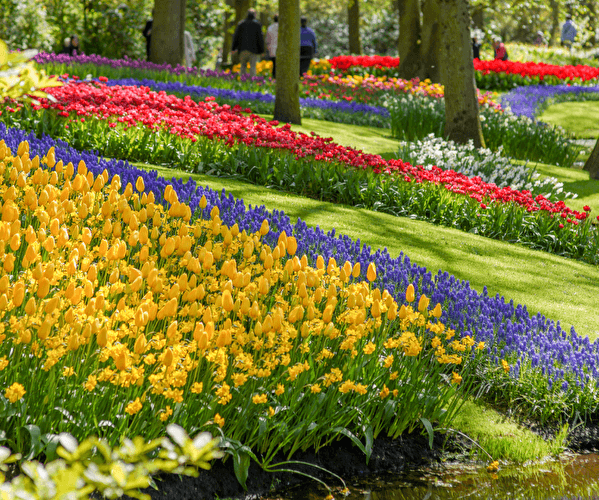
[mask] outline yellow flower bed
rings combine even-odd
[[[207,219],[196,218],[169,185],[165,191],[166,207],[156,203],[153,192],[146,193],[142,177],[122,188],[119,176],[93,175],[83,163],[63,165],[51,149],[42,159],[29,157],[27,143],[21,143],[15,156],[2,141],[0,145],[0,258],[0,386],[6,407],[15,406],[9,423],[15,428],[32,421],[44,432],[89,433],[91,428],[107,433],[160,435],[169,420],[191,430],[220,426],[227,435],[268,452],[324,443],[335,425],[348,429],[370,427],[375,436],[381,431],[396,435],[422,418],[440,418],[460,385],[474,342],[469,336],[455,341],[453,332],[438,321],[441,305],[429,312],[429,301],[423,295],[415,306],[399,306],[389,293],[354,278],[360,274],[359,264],[317,261],[311,268],[305,255],[298,256],[296,238],[282,233],[272,248],[261,240],[270,230],[266,219],[258,232],[252,234],[224,225],[215,206]],[[311,423],[317,426],[304,433],[291,431]],[[408,302],[416,301],[411,285],[405,294]],[[377,277],[372,263],[367,274],[371,282]]]

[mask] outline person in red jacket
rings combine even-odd
[[[265,52],[264,40],[261,25],[255,18],[257,12],[253,9],[249,9],[246,18],[238,24],[233,37],[232,49],[231,53],[239,52],[241,67],[241,75],[247,74],[247,64],[249,61],[250,67],[250,74],[252,77],[256,76],[256,66],[259,56]]]
[[[493,40],[493,45],[495,56],[495,60],[501,60],[505,61],[508,60],[508,54],[504,44],[501,39],[501,38],[498,37]]]

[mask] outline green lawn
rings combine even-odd
[[[586,101],[584,102],[566,102],[550,105],[538,119],[544,122],[560,126],[574,133],[578,138],[585,139],[596,139],[599,135],[599,102],[595,101]]]

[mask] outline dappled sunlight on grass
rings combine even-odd
[[[599,136],[599,102],[586,101],[584,102],[567,102],[550,105],[538,118],[541,121],[554,125],[558,125],[572,132],[579,138],[588,139],[586,138],[595,139]]]

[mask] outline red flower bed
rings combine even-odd
[[[212,97],[198,104],[188,97],[182,99],[164,92],[154,92],[147,87],[119,86],[109,87],[101,84],[69,83],[62,87],[46,89],[57,101],[41,100],[41,108],[59,110],[59,115],[83,120],[86,116],[122,123],[127,127],[142,125],[153,130],[164,130],[181,137],[196,141],[199,136],[222,140],[227,145],[242,144],[290,151],[297,158],[311,157],[320,161],[337,161],[349,166],[381,174],[396,175],[407,182],[429,182],[443,186],[451,192],[468,196],[481,203],[481,208],[486,208],[482,201],[513,202],[525,207],[529,212],[542,211],[561,214],[565,221],[574,223],[587,217],[587,213],[573,211],[561,201],[554,203],[539,195],[534,198],[528,190],[520,191],[483,182],[479,177],[470,178],[454,171],[434,167],[430,170],[398,160],[385,160],[381,157],[336,144],[329,138],[293,132],[288,124],[280,127],[277,121],[268,121],[239,107],[219,106]]]
[[[561,80],[577,80],[588,81],[599,77],[599,68],[581,65],[573,66],[569,65],[561,66],[542,63],[493,60],[482,60],[474,59],[474,69],[484,74],[488,74],[492,72],[519,75],[523,77],[538,77],[541,81],[547,76],[555,77]],[[353,67],[385,69],[386,68],[398,68],[400,59],[396,57],[384,56],[338,56],[327,60],[334,70],[346,71]]]
[[[366,67],[391,68],[399,66],[399,58],[388,56],[339,56],[328,59],[328,61],[334,69],[346,70],[353,66]]]
[[[595,67],[581,65],[573,66],[569,65],[561,66],[542,63],[506,61],[497,60],[483,61],[477,59],[473,61],[475,70],[480,71],[486,74],[493,72],[497,73],[516,74],[526,77],[538,77],[542,80],[547,76],[552,76],[562,80],[574,80],[579,79],[585,81],[596,79],[599,75],[599,68]]]

